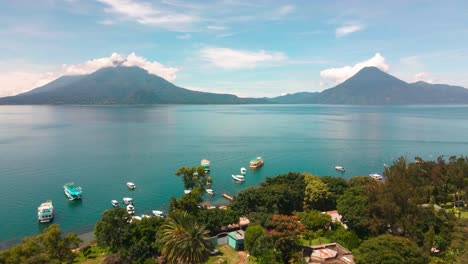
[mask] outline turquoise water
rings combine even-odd
[[[343,177],[382,172],[384,163],[390,164],[393,160],[402,155],[412,159],[416,155],[430,160],[440,155],[468,155],[468,106],[335,106],[313,105],[219,105],[183,106],[0,106],[0,199],[2,203],[0,233],[0,241],[3,242],[38,233],[44,226],[37,223],[36,209],[45,199],[52,199],[56,210],[55,222],[67,231],[85,232],[91,230],[103,210],[110,208],[112,199],[120,200],[126,196],[133,197],[137,214],[147,213],[155,209],[167,210],[169,198],[183,194],[183,182],[172,174],[181,166],[196,166],[205,157],[212,163],[213,190],[217,193],[210,201],[216,205],[225,202],[220,194],[226,192],[232,195],[246,187],[263,181],[265,177],[293,171],[339,176],[333,166],[340,165],[347,169]],[[264,156],[265,164],[260,170],[248,171],[244,185],[232,181],[231,174],[238,173],[241,167],[248,167],[249,160],[256,156]],[[70,180],[83,187],[83,201],[67,201],[61,187]],[[125,186],[128,180],[137,184],[136,190],[131,191]]]

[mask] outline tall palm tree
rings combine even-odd
[[[169,217],[165,223],[161,227],[159,231],[159,240],[162,246],[162,254],[169,263],[179,263],[183,264],[202,263],[206,262],[209,257],[210,252],[213,247],[210,242],[209,231],[205,229],[205,226],[194,221],[194,220],[187,212],[183,211],[184,212],[175,212],[173,216]]]

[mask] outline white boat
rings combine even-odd
[[[243,182],[245,181],[245,177],[242,175],[232,175],[232,178],[237,181],[239,182]]]
[[[47,200],[39,206],[37,210],[38,220],[40,223],[49,222],[54,218],[54,208],[51,200]]]
[[[123,201],[126,205],[133,204],[133,199],[129,197],[125,197],[124,196]]]
[[[136,185],[132,182],[128,182],[126,183],[128,187],[129,188],[133,190],[136,188]]]
[[[383,176],[378,174],[370,174],[369,176],[374,179],[378,181],[382,181],[383,180]]]
[[[185,191],[184,189],[184,194],[190,194],[191,192],[191,190],[190,189],[186,189]]]
[[[112,200],[111,202],[114,207],[118,207],[119,206],[119,202],[116,200]]]
[[[241,175],[246,175],[247,170],[245,170],[247,169],[243,167],[240,169]]]
[[[157,217],[163,218],[164,216],[164,215],[163,211],[157,210],[153,210],[152,213]]]
[[[341,166],[335,166],[335,170],[342,172],[345,172],[345,168]]]
[[[201,160],[201,165],[204,169],[205,173],[208,173],[210,170],[210,161],[206,159],[202,159],[204,160]]]
[[[214,195],[214,191],[211,189],[206,189],[206,192],[211,195]]]
[[[134,206],[132,204],[128,204],[126,208],[128,213],[133,215],[135,212]]]

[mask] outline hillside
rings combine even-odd
[[[79,76],[63,76],[52,82],[43,86],[22,94],[15,96],[0,98],[0,104],[118,104],[233,104],[266,103],[267,101],[263,99],[245,98],[240,98],[234,95],[226,94],[219,94],[194,91],[178,87],[162,78],[155,75],[150,74],[145,70],[138,67],[110,67],[101,69],[93,73]]]
[[[270,102],[283,103],[306,103],[337,104],[373,105],[396,104],[468,104],[468,89],[461,87],[439,84],[431,84],[423,82],[407,83],[374,67],[366,67],[344,82],[332,88],[324,90],[320,93],[309,93],[305,92],[272,98]]]

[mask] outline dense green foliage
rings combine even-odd
[[[399,264],[403,263],[414,264],[423,264],[428,263],[428,258],[423,253],[423,252],[414,242],[407,238],[400,237],[384,234],[385,235],[378,236],[365,241],[355,250],[354,255],[356,264],[380,264],[384,263],[389,264]]]
[[[25,238],[22,243],[7,250],[0,252],[0,263],[10,264],[23,263],[27,264],[46,263],[72,263],[77,255],[71,250],[77,248],[81,240],[76,234],[70,233],[64,236],[56,224],[52,224],[40,234],[36,236]]]

